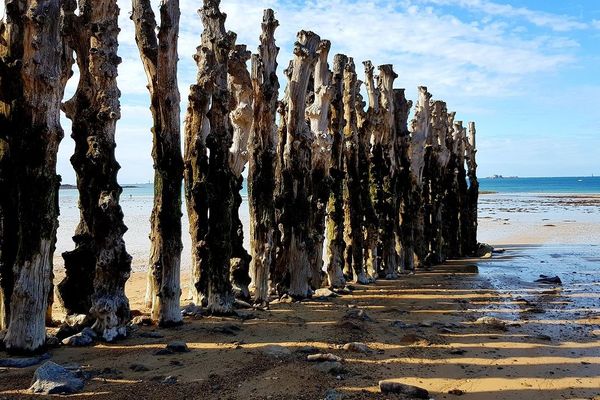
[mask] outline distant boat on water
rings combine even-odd
[[[505,177],[502,175],[493,175],[487,178],[488,179],[517,179],[520,177],[516,176],[509,176]]]

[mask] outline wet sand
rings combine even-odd
[[[135,327],[130,338],[114,344],[102,344],[87,348],[63,348],[51,350],[53,362],[78,366],[89,378],[81,397],[99,399],[324,399],[328,390],[334,390],[345,399],[400,399],[405,397],[378,394],[377,381],[387,378],[427,389],[434,399],[541,399],[590,399],[600,396],[600,254],[598,205],[560,205],[555,197],[535,202],[525,199],[497,199],[498,195],[482,195],[481,241],[487,240],[505,250],[486,260],[460,260],[393,281],[380,281],[370,286],[354,285],[350,295],[295,303],[274,303],[268,311],[241,309],[236,317],[186,317],[184,326],[172,330],[145,326]],[[26,398],[34,367],[23,369],[5,369],[0,374],[0,398]],[[135,272],[126,287],[134,309],[143,311],[144,273]],[[329,352],[344,358],[333,373],[321,372],[325,366],[306,361],[307,352]],[[156,356],[155,352],[174,340],[184,340],[192,351],[188,353]],[[350,352],[340,348],[347,342],[363,342],[373,350],[367,354]],[[562,287],[534,282],[540,274],[560,276]],[[270,345],[283,346],[290,354],[275,356],[267,354]],[[132,371],[132,364],[142,364],[147,371]],[[162,383],[167,376],[176,377],[177,383]],[[163,337],[146,338],[151,331]]]

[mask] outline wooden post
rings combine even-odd
[[[332,79],[333,92],[330,113],[330,123],[329,128],[333,138],[330,161],[331,191],[327,211],[326,233],[327,241],[327,273],[329,286],[336,288],[341,288],[345,286],[345,279],[343,274],[345,245],[344,238],[343,181],[344,183],[343,132],[345,124],[344,115],[343,95],[344,85],[343,79],[344,69],[348,59],[345,55],[338,54],[334,55]]]
[[[344,118],[346,122],[344,129],[344,163],[345,171],[344,194],[344,227],[346,276],[348,280],[353,278],[357,282],[363,284],[369,283],[363,264],[363,252],[364,242],[362,230],[363,219],[362,214],[362,199],[361,178],[359,168],[359,142],[357,122],[356,99],[359,88],[353,59],[349,58],[344,70],[344,93],[343,97],[344,107]]]
[[[241,191],[243,186],[243,178],[242,173],[249,158],[248,145],[253,122],[253,92],[252,81],[246,65],[251,56],[251,52],[246,50],[246,45],[236,45],[234,50],[230,52],[228,66],[228,87],[232,101],[232,109],[230,115],[230,121],[233,128],[232,144],[229,153],[229,165],[234,176],[233,189],[234,202],[232,212],[232,252],[230,264],[231,268],[230,274],[235,297],[245,300],[250,300],[249,290],[250,278],[249,272],[251,257],[244,247],[243,225],[239,217],[239,209],[242,203]]]
[[[414,246],[413,248],[414,224],[414,217],[412,213],[412,193],[413,181],[410,168],[410,133],[407,125],[412,102],[406,99],[404,89],[394,89],[395,116],[396,132],[396,154],[398,165],[397,189],[398,193],[398,221],[395,234],[399,253],[399,267],[404,271],[410,271],[414,269],[413,262]]]
[[[2,326],[7,329],[4,343],[9,353],[31,353],[44,349],[46,337],[45,326],[53,275],[53,260],[58,222],[58,194],[60,179],[56,172],[58,146],[64,134],[60,124],[60,105],[73,60],[61,34],[61,3],[57,0],[20,0],[6,3],[6,20],[3,24],[0,52],[0,174],[0,184],[3,190],[0,196],[0,253],[2,288]]]
[[[314,79],[314,101],[306,110],[306,116],[310,122],[310,128],[313,136],[312,151],[312,165],[311,169],[312,189],[311,214],[310,226],[311,244],[309,251],[309,258],[311,265],[311,284],[313,288],[320,288],[323,280],[323,250],[325,235],[325,224],[326,210],[331,188],[331,178],[329,169],[331,160],[331,150],[333,142],[333,137],[329,129],[329,116],[331,100],[333,95],[333,87],[331,83],[331,73],[327,62],[331,43],[327,40],[322,40],[317,49],[317,60],[313,75]]]
[[[250,156],[248,178],[248,190],[250,214],[251,256],[251,272],[254,288],[254,302],[258,304],[264,304],[268,303],[270,270],[273,266],[275,255],[275,237],[276,229],[274,205],[277,131],[276,118],[279,83],[276,73],[277,67],[276,59],[279,49],[275,44],[274,34],[279,22],[275,19],[273,10],[267,8],[264,12],[258,54],[252,55],[252,69],[251,73],[254,99],[254,105],[253,128],[250,133],[249,146]]]
[[[314,139],[305,119],[306,99],[308,83],[317,58],[317,51],[320,41],[319,36],[312,32],[300,31],[297,36],[287,91],[286,140],[280,178],[281,193],[279,195],[280,214],[279,223],[281,234],[280,256],[278,262],[286,266],[282,281],[276,283],[293,298],[305,298],[311,294],[311,268],[309,256],[312,247],[310,232],[311,207],[310,198],[312,191],[311,169],[312,165],[312,144]]]
[[[431,134],[430,130],[430,102],[431,96],[426,87],[421,86],[419,89],[419,97],[416,105],[415,116],[411,123],[411,138],[410,149],[411,171],[414,177],[414,185],[410,203],[412,206],[411,212],[415,216],[414,225],[414,253],[417,266],[423,266],[427,252],[424,232],[425,218],[425,212],[423,198],[423,174],[425,166],[425,154],[427,141]]]
[[[180,143],[180,98],[177,82],[177,64],[178,60],[177,45],[180,13],[178,0],[162,0],[160,7],[161,22],[157,37],[156,30],[156,22],[150,0],[132,0],[133,12],[131,18],[135,25],[136,41],[148,80],[148,87],[151,99],[151,111],[153,119],[153,156],[155,172],[154,185],[154,204],[151,220],[151,243],[146,301],[151,310],[152,318],[162,326],[181,325],[180,298],[181,293],[180,276],[180,265],[182,245],[181,238],[181,189],[183,166]]]
[[[475,122],[469,122],[468,127],[468,139],[466,151],[466,158],[468,169],[469,186],[467,194],[468,212],[468,228],[465,247],[466,255],[475,255],[478,247],[477,233],[478,225],[478,207],[479,185],[477,174],[477,169],[476,154],[477,150],[476,145],[476,129]]]
[[[236,36],[234,32],[226,32],[224,26],[226,15],[219,10],[220,0],[204,0],[204,5],[200,12],[204,28],[201,39],[201,43],[194,58],[198,65],[198,75],[197,84],[191,87],[190,102],[186,119],[186,195],[190,217],[190,232],[193,238],[193,273],[194,285],[197,291],[195,298],[196,303],[204,302],[210,312],[217,314],[227,314],[232,311],[234,299],[230,278],[232,215],[234,201],[235,177],[229,165],[229,152],[233,139],[233,130],[230,120],[231,102],[227,79],[229,54],[234,48]]]
[[[130,321],[129,303],[124,290],[131,268],[131,258],[126,250],[123,236],[126,230],[119,201],[122,190],[117,181],[117,173],[120,167],[115,158],[115,134],[117,121],[120,117],[119,90],[117,86],[117,68],[121,61],[117,54],[119,29],[117,25],[119,10],[115,0],[80,0],[79,5],[80,15],[75,15],[73,8],[66,17],[71,46],[76,53],[80,74],[80,81],[74,97],[62,106],[67,117],[72,120],[72,136],[75,141],[75,153],[71,159],[77,175],[77,183],[79,191],[81,219],[74,236],[76,250],[64,254],[67,275],[59,287],[66,308],[70,313],[91,303],[90,314],[94,321],[93,328],[103,340],[111,341],[126,334],[126,324]],[[93,294],[87,292],[93,286]]]

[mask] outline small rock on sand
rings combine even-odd
[[[81,332],[66,338],[62,340],[62,344],[70,346],[77,347],[89,346],[93,343],[97,336],[95,332],[91,328],[85,327]]]
[[[83,380],[74,375],[72,372],[57,364],[51,361],[47,361],[35,371],[32,385],[29,390],[34,393],[47,395],[54,394],[72,394],[80,392],[84,386]]]
[[[372,349],[367,345],[363,343],[357,342],[350,342],[352,343],[347,343],[342,347],[344,350],[354,352],[367,354],[372,353]]]
[[[321,288],[314,291],[313,297],[317,298],[321,297],[322,298],[327,298],[338,297],[338,294],[327,288]]]
[[[405,384],[393,381],[383,380],[379,382],[379,388],[381,393],[388,394],[402,394],[413,398],[424,399],[429,399],[429,392],[425,389],[415,386]]]
[[[505,322],[497,318],[493,317],[482,317],[475,320],[474,324],[479,325],[483,325],[490,328],[504,331],[508,329]]]
[[[182,341],[174,341],[168,344],[167,343],[166,349],[174,353],[181,353],[188,352],[190,351],[186,343]]]
[[[154,324],[151,317],[146,315],[139,315],[141,316],[137,316],[132,319],[132,324],[140,326],[150,326]]]
[[[282,358],[290,356],[292,353],[290,349],[286,347],[278,345],[266,345],[268,346],[264,346],[261,350],[262,353],[270,357],[278,358]]]
[[[552,277],[544,275],[540,275],[540,279],[538,279],[534,281],[538,283],[549,284],[558,285],[562,285],[562,283],[561,279],[557,276]]]
[[[177,377],[172,376],[168,376],[161,382],[164,384],[173,384],[177,383]]]
[[[339,374],[345,372],[341,363],[337,361],[325,361],[319,363],[315,365],[315,368],[321,372],[325,373],[334,374]]]
[[[321,353],[317,354],[307,355],[307,361],[316,362],[330,361],[339,362],[343,361],[344,360],[340,357],[330,353]]]

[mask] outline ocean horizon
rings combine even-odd
[[[480,192],[484,194],[492,192],[497,193],[545,193],[550,194],[554,193],[591,194],[600,194],[600,177],[594,176],[578,176],[573,177],[525,177],[479,178]],[[123,191],[122,197],[153,197],[153,183],[122,183]],[[65,197],[78,196],[73,184],[69,184],[62,188],[60,197]],[[243,197],[247,197],[247,191],[246,182],[245,180],[241,193]]]

